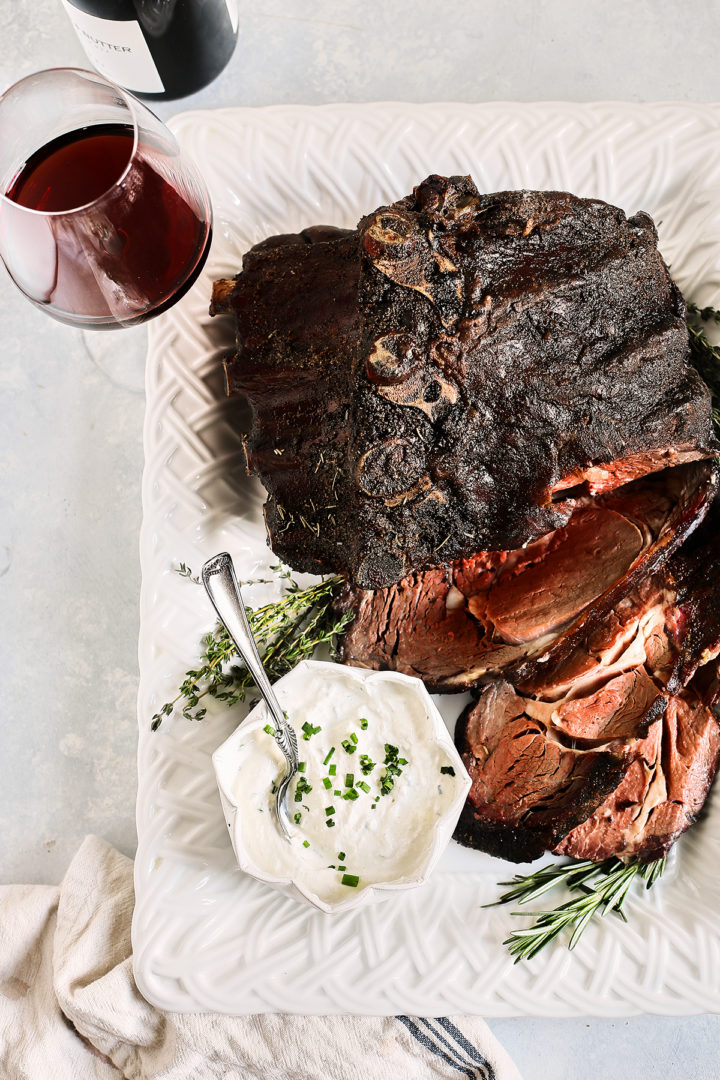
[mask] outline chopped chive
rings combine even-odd
[[[294,799],[295,802],[302,802],[302,798],[303,794],[307,794],[312,791],[312,787],[304,776],[301,776],[297,782]]]
[[[326,821],[326,826],[329,827],[333,827],[336,825],[335,824],[334,820],[330,819]]]
[[[306,762],[301,760],[298,764],[298,772],[303,773],[306,771]]]
[[[316,734],[322,730],[320,726],[314,726],[309,723],[310,722],[306,722],[302,725],[303,737],[304,741],[309,741],[310,737]]]
[[[323,784],[326,789],[328,789],[332,787],[332,782],[329,778],[325,777],[327,778],[323,778]]]
[[[341,796],[342,794],[341,790],[335,788],[333,792],[334,796]]]
[[[300,812],[296,812],[294,815],[294,821],[296,824],[300,824],[302,816]]]
[[[351,741],[355,744],[357,744],[358,740],[358,739],[357,735],[353,732],[350,736]]]
[[[338,865],[337,868],[338,871],[344,871],[346,870],[346,866],[344,865]]]
[[[376,809],[376,803],[372,803],[370,808],[373,810]]]
[[[335,864],[328,864],[328,868],[331,869],[335,869],[337,868]]]
[[[335,747],[333,745],[323,761],[323,765],[327,765],[330,761],[335,751]],[[334,769],[334,766],[331,767]]]
[[[364,781],[359,781],[357,785],[360,788],[367,793],[369,793],[371,789],[370,788],[368,784]]]
[[[339,852],[337,855],[338,860],[341,862],[345,860],[347,855],[343,852]]]
[[[348,739],[343,740],[341,744],[343,748],[348,754],[352,754],[356,752],[356,746]]]
[[[325,813],[328,817],[333,815],[336,811],[335,812],[335,807],[331,805],[325,808]]]
[[[401,758],[399,758],[397,762],[399,766],[400,765],[403,766],[407,764],[408,764],[407,759]]]
[[[275,730],[270,724],[266,724],[263,729],[266,733],[273,737],[275,736]]]
[[[303,845],[306,849],[307,848],[310,846],[309,841],[305,840],[304,842],[303,840]]]
[[[336,766],[335,764],[331,764],[328,771],[329,775],[333,776],[336,775]]]
[[[367,730],[368,726],[368,720],[365,718],[360,718],[359,723],[362,730]]]
[[[349,800],[353,801],[359,798],[358,792],[353,788],[352,788],[344,794],[343,797],[344,800]]]
[[[442,766],[440,769],[441,774],[446,774],[451,776],[455,776],[455,769],[451,766]]]
[[[354,786],[354,773],[347,773],[345,779],[345,787],[350,788]]]
[[[342,878],[341,883],[342,884],[349,887],[357,887],[359,880],[359,876],[345,873]]]
[[[364,775],[368,775],[375,768],[375,764],[367,754],[362,754],[360,757],[360,768]]]

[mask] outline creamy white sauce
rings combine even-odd
[[[264,712],[259,724],[254,723],[238,746],[238,772],[231,792],[237,804],[243,845],[257,866],[273,876],[291,878],[323,900],[334,904],[377,882],[408,882],[418,878],[432,845],[434,826],[451,805],[465,781],[465,775],[442,774],[442,767],[457,769],[456,762],[436,740],[431,719],[416,688],[398,680],[360,681],[339,666],[335,671],[309,672],[291,686],[276,686],[279,700],[298,736],[299,759],[306,767],[290,785],[288,804],[293,832],[290,844],[280,834],[273,811],[273,787],[283,774],[284,760],[272,736],[262,729],[269,720]],[[386,772],[386,743],[397,748],[397,758],[406,760],[389,793],[381,795],[381,781]],[[304,778],[312,789],[295,802],[297,786]],[[302,737],[305,722],[322,729],[307,740]],[[361,756],[366,754],[375,765],[366,775],[361,769]],[[358,798],[345,799],[349,773]],[[356,888],[342,883],[344,873],[358,877]],[[355,753],[348,753],[341,744],[355,736]],[[292,823],[295,812],[301,815],[299,824]],[[332,783],[328,789],[323,782],[327,777]],[[367,783],[369,793],[357,785]]]

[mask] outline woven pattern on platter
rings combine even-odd
[[[151,734],[148,719],[174,691],[198,653],[200,635],[214,622],[201,590],[172,571],[182,561],[197,571],[206,556],[230,549],[242,577],[265,577],[274,558],[265,545],[259,485],[245,478],[236,404],[225,400],[219,358],[233,347],[227,321],[206,315],[212,279],[238,272],[243,251],[267,235],[322,222],[351,227],[363,213],[404,194],[428,173],[471,173],[482,191],[524,187],[561,188],[650,212],[659,224],[660,246],[681,288],[700,304],[716,301],[720,290],[720,163],[716,151],[720,107],[688,105],[381,105],[236,109],[180,115],[171,125],[208,180],[216,213],[214,249],[199,282],[180,304],[150,325],[143,495],[138,847],[133,942],[137,983],[148,998],[165,1009],[249,1013],[265,1011],[439,1015],[451,1013],[621,1016],[643,1011],[680,1014],[720,1009],[720,797],[713,795],[703,819],[679,844],[663,883],[628,903],[628,925],[611,916],[590,927],[572,955],[558,945],[515,967],[501,943],[515,922],[506,909],[482,908],[517,868],[474,852],[453,852],[457,872],[439,871],[424,888],[347,915],[329,919],[244,876],[236,867],[209,759],[243,714],[213,709],[201,724],[174,718]],[[258,586],[257,601],[267,599],[274,587]]]

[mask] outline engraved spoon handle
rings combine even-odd
[[[227,552],[216,555],[206,562],[202,569],[202,581],[218,616],[228,632],[262,696],[274,720],[276,742],[287,760],[287,772],[281,783],[278,802],[278,810],[290,780],[298,770],[298,752],[295,732],[287,721],[266,674],[250,627],[238,584],[231,556]],[[287,836],[285,823],[280,815],[280,823]]]

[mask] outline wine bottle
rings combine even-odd
[[[228,63],[236,44],[238,24],[237,0],[61,0],[90,62],[105,77],[142,97],[171,99],[188,95],[204,87],[216,77]]]

